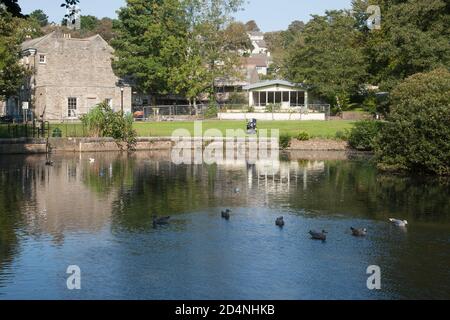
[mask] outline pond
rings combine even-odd
[[[243,162],[226,162],[214,165],[174,165],[168,154],[152,152],[127,155],[113,153],[53,155],[54,167],[45,166],[45,156],[0,156],[0,299],[344,299],[450,299],[450,181],[443,179],[379,175],[369,157],[351,157],[338,153],[287,155],[279,161],[250,164]],[[368,266],[380,266],[381,290],[368,290]],[[76,265],[81,271],[81,290],[69,290],[67,268]],[[329,231],[327,242],[311,240],[307,232],[312,229]],[[172,216],[170,225],[153,227],[153,216]],[[388,222],[391,217],[409,220],[408,229],[397,228]],[[363,238],[354,238],[349,227],[366,227],[369,234]],[[275,226],[275,219],[283,215],[286,223],[283,230]],[[221,218],[221,211],[227,208],[232,209],[230,221]]]

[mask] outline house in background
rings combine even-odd
[[[266,42],[265,41],[264,37],[264,33],[257,31],[259,32],[248,32],[248,35],[252,43],[253,47],[251,54],[264,54],[270,57],[270,53]]]
[[[68,35],[55,31],[45,36],[27,41],[22,44],[22,58],[21,63],[30,71],[30,75],[22,87],[17,97],[11,97],[7,106],[7,115],[22,116],[22,106],[24,102],[29,104],[29,119],[56,121],[62,121],[72,119],[76,119],[85,114],[100,102],[107,101],[114,110],[118,111],[123,107],[124,112],[131,112],[131,88],[127,86],[114,74],[111,63],[113,56],[113,50],[104,39],[99,35],[84,39],[72,38]]]
[[[252,66],[256,71],[259,75],[264,75],[264,76],[268,74],[268,69],[270,65],[271,62],[270,57],[265,54],[253,54],[249,57],[245,58],[245,60],[244,64],[248,67]]]

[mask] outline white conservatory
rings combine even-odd
[[[219,114],[219,119],[224,120],[246,120],[250,119],[265,120],[327,120],[330,109],[330,105],[318,104],[310,104],[311,97],[308,92],[307,88],[301,84],[298,85],[284,80],[271,80],[260,82],[242,87],[248,93],[249,111],[237,110],[233,110]]]

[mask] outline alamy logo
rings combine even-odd
[[[279,160],[279,129],[271,129],[269,137],[269,130],[259,130],[257,135],[250,136],[243,130],[226,130],[226,134],[224,138],[222,131],[215,129],[210,129],[204,132],[202,122],[198,121],[194,123],[194,131],[193,136],[188,129],[179,129],[174,131],[172,135],[172,141],[175,145],[172,149],[172,162],[176,164],[213,164],[222,163],[225,161],[233,161],[244,160],[251,164],[256,163],[258,159],[267,159]]]
[[[367,281],[367,288],[370,290],[381,290],[381,268],[378,266],[374,265],[367,267],[367,274],[370,275]]]
[[[381,28],[381,18],[382,18],[381,14],[381,10],[379,6],[377,5],[371,5],[367,7],[366,13],[370,15],[367,21],[367,25],[370,30],[380,30]]]
[[[69,290],[81,290],[81,271],[80,267],[75,265],[70,265],[67,269],[66,273],[71,275],[68,278],[66,283]]]

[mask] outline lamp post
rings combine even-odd
[[[121,111],[123,115],[124,113],[124,88],[122,85],[121,90]]]

